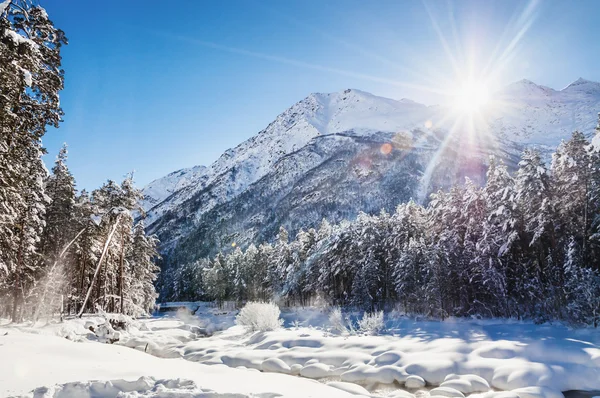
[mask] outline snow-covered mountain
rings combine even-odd
[[[179,170],[172,172],[165,176],[153,181],[143,189],[144,198],[143,201],[143,208],[146,210],[151,208],[159,204],[176,192],[189,186],[197,184],[201,177],[206,174],[206,166],[195,166],[193,167]]]
[[[474,118],[474,130],[451,107],[427,106],[405,99],[399,101],[380,97],[354,89],[328,94],[311,94],[285,111],[257,135],[229,150],[208,167],[199,166],[174,172],[149,184],[144,190],[145,199],[143,205],[148,214],[147,224],[150,231],[158,234],[172,261],[189,261],[200,256],[208,255],[236,243],[242,245],[255,241],[272,239],[280,224],[293,231],[316,224],[324,217],[334,221],[353,217],[360,211],[393,210],[398,203],[412,198],[421,199],[432,190],[462,181],[467,176],[482,182],[487,156],[492,153],[513,164],[523,147],[533,145],[550,150],[576,129],[591,135],[597,122],[597,113],[600,109],[600,83],[579,79],[562,90],[556,90],[524,80],[509,85],[495,95],[481,115]]]

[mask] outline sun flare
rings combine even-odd
[[[488,103],[490,95],[488,88],[485,82],[472,80],[468,80],[460,86],[454,99],[454,105],[457,110],[463,113],[471,113],[478,112]]]

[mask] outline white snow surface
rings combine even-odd
[[[140,320],[126,331],[120,331],[120,341],[114,344],[103,344],[83,327],[101,323],[95,318],[70,320],[40,328],[8,326],[0,327],[0,358],[12,358],[0,362],[0,396],[24,394],[34,395],[33,390],[58,392],[71,390],[92,391],[118,391],[122,394],[147,394],[142,396],[160,396],[158,392],[185,394],[172,396],[223,396],[217,394],[241,394],[245,396],[320,396],[422,397],[424,393],[433,396],[487,398],[560,398],[562,391],[575,390],[600,391],[600,335],[593,329],[571,329],[558,325],[542,325],[505,321],[426,321],[387,317],[386,334],[377,336],[330,333],[326,311],[311,309],[282,312],[286,325],[301,325],[268,332],[249,332],[240,326],[231,326],[208,337],[202,337],[204,329],[222,315],[228,320],[221,327],[234,323],[230,313],[219,314],[201,309],[198,316],[169,316]]]
[[[211,366],[191,362],[181,358],[167,359],[150,355],[141,351],[114,344],[105,344],[84,339],[86,332],[83,326],[89,319],[67,321],[62,325],[40,328],[0,327],[0,397],[16,396],[39,397],[114,397],[134,397],[144,396],[161,397],[225,397],[232,398],[255,397],[332,397],[341,398],[353,396],[342,390],[306,379],[273,373],[260,373],[252,370],[232,369],[223,365]],[[156,337],[160,343],[182,342],[185,333],[178,333],[177,328],[182,322],[164,321],[157,323],[149,322],[156,327]],[[75,342],[64,337],[82,341]]]
[[[322,136],[346,134],[357,135],[369,135],[379,133],[399,133],[410,136],[416,128],[429,133],[438,132],[445,134],[456,126],[457,116],[450,108],[442,106],[428,106],[405,99],[397,100],[380,97],[355,89],[326,94],[319,93],[311,94],[282,113],[261,132],[234,148],[228,150],[216,161],[207,168],[200,166],[175,172],[154,181],[144,188],[145,199],[141,205],[148,211],[147,226],[158,220],[167,210],[172,210],[204,189],[211,189],[210,200],[201,203],[196,215],[197,217],[213,208],[234,198],[271,171],[280,160]],[[512,84],[495,94],[476,125],[478,137],[490,137],[490,147],[496,147],[500,142],[554,148],[576,129],[592,136],[597,120],[597,113],[600,108],[600,83],[579,79],[562,90],[556,90],[524,80]]]

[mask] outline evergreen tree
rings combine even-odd
[[[19,308],[33,286],[36,271],[31,262],[38,262],[34,247],[38,242],[43,223],[41,219],[45,203],[42,184],[45,172],[41,158],[42,153],[41,140],[48,124],[57,128],[62,114],[59,103],[58,93],[63,87],[63,73],[61,69],[60,48],[67,42],[64,33],[53,26],[44,9],[25,0],[10,0],[0,11],[0,80],[2,84],[0,91],[0,204],[0,271],[5,281],[0,287],[6,294],[8,289],[13,289],[12,318],[20,318]]]
[[[132,244],[127,256],[128,273],[127,282],[127,289],[125,293],[126,313],[136,315],[140,315],[150,313],[155,304],[157,295],[153,284],[157,277],[159,270],[154,261],[159,255],[157,249],[158,241],[156,237],[152,236],[146,236],[143,220],[135,225],[133,232]]]

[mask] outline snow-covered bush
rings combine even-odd
[[[383,311],[376,312],[370,313],[365,312],[361,320],[358,321],[359,331],[363,333],[375,335],[382,331],[384,328],[384,316]]]
[[[96,327],[94,332],[97,337],[99,342],[112,344],[120,339],[120,333],[114,330],[109,321],[106,322]]]
[[[275,330],[281,327],[284,320],[279,318],[280,314],[280,309],[275,303],[253,302],[248,302],[241,310],[236,319],[236,324],[246,327],[250,331],[268,331]]]
[[[333,307],[329,315],[329,321],[332,330],[341,333],[347,333],[348,331],[347,323],[343,315],[340,307]]]

